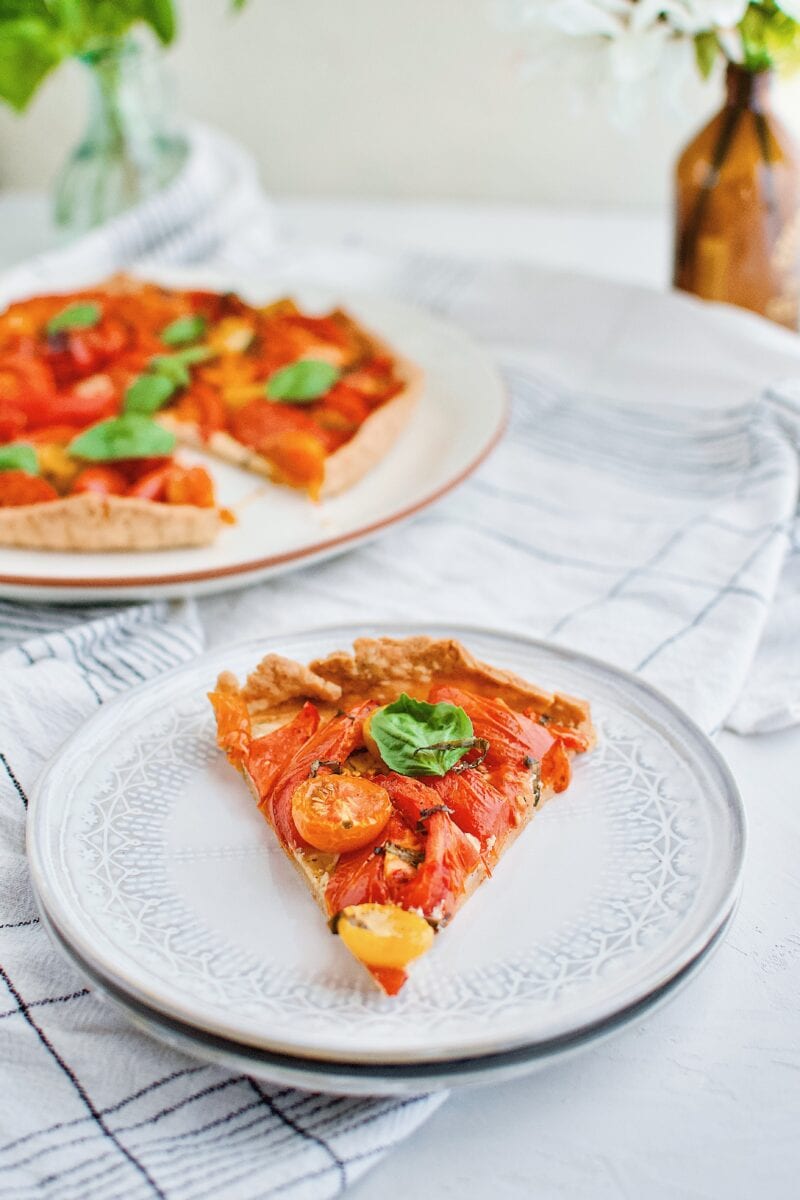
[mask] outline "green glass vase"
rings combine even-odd
[[[160,190],[176,176],[187,156],[186,140],[170,128],[161,61],[157,52],[126,36],[78,56],[89,78],[89,118],[85,134],[68,159],[57,180],[54,199],[54,221],[62,237],[74,237],[104,223]]]

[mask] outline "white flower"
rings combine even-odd
[[[677,32],[691,35],[707,31],[732,29],[742,19],[748,7],[748,0],[666,0],[666,4],[662,1],[658,6],[662,11],[666,20]]]
[[[784,13],[796,21],[800,21],[800,0],[776,0],[777,7],[781,9]]]

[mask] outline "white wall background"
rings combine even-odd
[[[590,98],[577,110],[573,90],[555,73],[523,81],[516,62],[524,42],[499,31],[488,18],[492,0],[250,0],[250,8],[237,18],[228,17],[226,0],[182,0],[183,32],[169,59],[184,112],[219,125],[248,144],[258,158],[266,187],[277,193],[353,196],[402,196],[559,202],[573,206],[610,205],[643,206],[661,203],[668,195],[670,166],[679,146],[718,104],[719,85],[692,86],[679,115],[655,101],[638,128],[627,135],[612,128],[604,109]],[[80,66],[70,63],[49,80],[24,118],[0,111],[0,186],[45,186],[82,128],[84,95]]]

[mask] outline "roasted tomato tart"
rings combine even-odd
[[[502,856],[545,800],[569,787],[572,757],[590,749],[596,739],[587,702],[541,689],[512,674],[476,660],[457,640],[412,639],[357,639],[352,653],[340,652],[307,665],[267,654],[241,686],[228,672],[221,675],[210,697],[216,716],[219,746],[246,781],[284,851],[300,871],[334,931],[386,994],[395,995],[406,982],[408,965],[426,951],[476,887],[490,876]]]
[[[350,487],[387,453],[411,414],[422,381],[420,372],[340,309],[320,316],[305,314],[288,298],[259,308],[230,293],[172,289],[122,276],[81,292],[36,297],[12,304],[0,317],[0,544],[59,549],[146,549],[211,541],[221,525],[208,472],[180,464],[172,455],[181,442],[279,483],[299,489],[316,501]]]

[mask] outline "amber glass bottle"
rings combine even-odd
[[[676,173],[674,286],[707,299],[729,302],[755,311],[797,330],[800,301],[800,150],[770,108],[771,72],[750,72],[731,64],[726,73],[727,96],[725,106],[699,133],[680,156]]]

